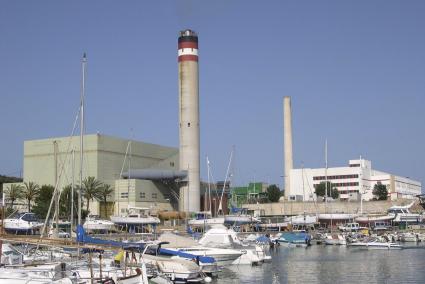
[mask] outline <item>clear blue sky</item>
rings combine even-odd
[[[4,1],[0,1],[0,89],[1,103],[0,174],[18,175],[22,166],[23,140],[69,135],[79,102],[80,74],[80,61],[83,51],[88,53],[87,110],[87,133],[96,132],[126,138],[131,137],[131,127],[136,140],[178,147],[178,91],[176,50],[178,30],[190,27],[199,33],[200,47],[200,92],[202,177],[206,179],[205,155],[209,155],[215,180],[223,179],[232,144],[236,146],[235,183],[240,184],[255,180],[282,184],[283,161],[282,98],[286,95],[293,96],[294,164],[298,168],[303,160],[305,167],[319,167],[324,165],[324,140],[329,140],[329,166],[343,166],[351,159],[361,156],[371,160],[375,168],[425,182],[425,1],[126,1]]]

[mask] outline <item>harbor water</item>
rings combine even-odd
[[[229,266],[223,269],[214,283],[335,283],[425,283],[425,245],[411,245],[402,250],[371,250],[359,249],[342,246],[333,246],[316,245],[306,248],[294,248],[278,247],[270,250],[273,259],[271,263],[265,263],[259,266]]]

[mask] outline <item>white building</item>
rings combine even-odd
[[[373,199],[373,187],[379,182],[387,187],[390,199],[394,200],[398,198],[405,198],[410,199],[421,193],[421,183],[412,179],[395,175],[372,169],[371,161],[361,159],[349,161],[349,165],[345,167],[336,167],[327,169],[323,168],[311,169],[312,168],[296,169],[292,169],[290,173],[290,188],[288,196],[293,200],[311,200],[316,199],[315,192],[315,186],[327,180],[333,184],[333,187],[337,188],[340,194],[340,198],[344,200],[360,200],[360,196],[363,195],[363,200],[369,200]]]

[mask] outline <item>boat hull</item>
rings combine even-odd
[[[400,245],[395,243],[389,243],[373,242],[370,242],[366,243],[352,243],[347,246],[353,248],[372,249],[378,249],[391,250],[400,249],[404,248]]]
[[[193,226],[200,226],[211,225],[224,224],[225,221],[224,218],[217,218],[199,219],[193,219],[188,221],[188,225]]]
[[[379,216],[360,216],[356,218],[355,219],[356,222],[364,224],[370,224],[376,222],[389,222],[395,218],[395,216],[393,215],[383,215]]]
[[[153,217],[140,218],[126,217],[115,216],[111,216],[111,220],[114,224],[119,225],[152,225],[159,224],[160,222],[159,218]]]
[[[238,225],[250,224],[254,223],[258,223],[260,221],[256,218],[251,216],[231,215],[227,215],[229,216],[225,216],[224,221],[225,224]]]

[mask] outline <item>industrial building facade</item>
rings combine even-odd
[[[313,200],[317,198],[315,194],[315,187],[326,180],[332,183],[332,186],[338,189],[340,199],[345,200],[359,201],[362,196],[364,200],[371,200],[374,198],[373,193],[374,186],[378,183],[385,185],[388,191],[389,199],[394,200],[401,198],[405,198],[410,199],[421,193],[421,183],[412,179],[395,175],[372,169],[371,161],[361,159],[349,161],[349,165],[345,167],[323,168],[319,168],[313,169],[309,168],[299,169],[292,169],[290,172],[290,188],[287,196],[291,200]]]
[[[83,159],[83,179],[89,176],[93,176],[103,183],[109,184],[115,190],[109,199],[109,208],[115,208],[113,212],[107,212],[118,214],[122,213],[128,205],[142,207],[147,207],[159,210],[170,210],[178,204],[177,200],[170,193],[170,188],[161,182],[148,180],[121,179],[121,170],[127,171],[129,167],[129,161],[131,157],[131,169],[138,169],[176,170],[179,166],[179,157],[177,148],[163,146],[137,141],[131,141],[131,153],[128,149],[129,140],[98,134],[84,136]],[[31,181],[41,185],[56,185],[56,180],[60,189],[72,183],[72,176],[78,185],[80,168],[79,156],[80,143],[79,136],[24,141],[24,166],[23,177],[25,182]],[[90,202],[90,210],[92,214],[98,214],[102,208],[97,201]]]

